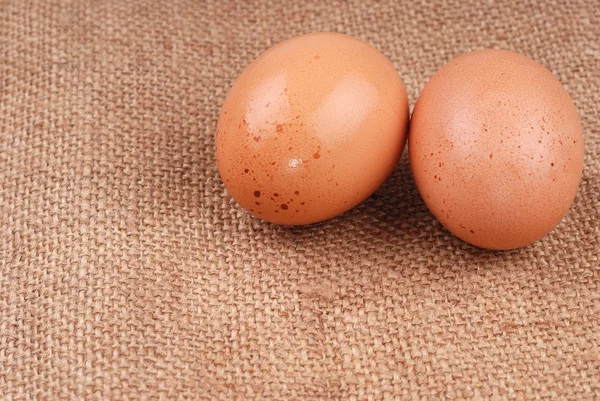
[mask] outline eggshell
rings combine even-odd
[[[409,138],[409,157],[416,184],[426,204],[437,219],[448,229],[463,240],[483,248],[496,249],[510,249],[528,245],[543,236],[559,223],[574,200],[581,178],[584,152],[582,130],[576,109],[570,97],[557,79],[545,68],[519,53],[497,50],[486,50],[470,53],[456,58],[440,69],[427,84],[419,97],[412,116]]]
[[[405,144],[408,118],[407,96],[401,79],[389,60],[369,44],[347,35],[332,33],[317,33],[296,37],[272,47],[257,58],[239,77],[228,94],[221,110],[216,135],[216,154],[220,175],[228,191],[243,208],[262,219],[279,224],[296,225],[314,223],[337,215],[360,203],[380,186],[396,165]]]

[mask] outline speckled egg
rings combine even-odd
[[[444,226],[463,240],[480,247],[492,249],[511,249],[525,246],[544,236],[558,224],[573,202],[581,178],[584,152],[582,130],[576,109],[569,95],[550,71],[527,57],[510,51],[486,50],[471,53],[455,58],[437,72],[427,84],[419,97],[412,116],[409,138],[409,157],[417,187],[429,209]]]
[[[261,219],[278,224],[295,225],[315,223],[343,213],[361,202],[375,191],[392,171],[402,152],[407,134],[408,112],[407,96],[402,81],[390,61],[380,52],[365,42],[346,35],[333,33],[316,33],[296,37],[270,48],[249,65],[236,81],[225,99],[218,122],[216,137],[216,153],[219,172],[228,191],[242,207]]]

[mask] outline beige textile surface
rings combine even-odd
[[[595,1],[475,1],[339,2],[129,1],[0,1],[0,400],[274,399],[600,399],[600,5]],[[578,197],[565,219],[550,235],[523,250],[490,253],[467,245],[444,230],[428,212],[415,189],[405,155],[393,175],[374,196],[347,214],[311,228],[284,228],[262,223],[242,211],[227,195],[216,171],[213,136],[220,106],[235,77],[258,54],[281,40],[309,31],[338,31],[357,36],[377,47],[392,60],[406,84],[411,106],[429,77],[450,58],[470,50],[492,47],[518,50],[550,68],[570,92],[581,116],[586,142],[585,167]]]

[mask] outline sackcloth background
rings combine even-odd
[[[600,400],[600,4],[596,1],[470,1],[452,0],[389,2],[289,2],[205,0],[0,1],[0,400],[169,400],[173,399],[374,400],[387,399]],[[580,112],[586,143],[585,167],[577,199],[563,222],[545,238],[524,249],[505,252],[483,251],[462,242],[441,227],[427,210],[415,189],[405,153],[393,175],[374,195],[357,208],[323,224],[289,229],[264,223],[243,212],[226,193],[215,164],[214,133],[220,106],[235,77],[260,53],[277,42],[310,31],[339,31],[364,39],[390,57],[405,83],[412,106],[429,76],[453,57],[474,49],[503,48],[519,51],[549,68],[564,84]]]

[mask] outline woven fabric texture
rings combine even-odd
[[[361,399],[599,400],[600,391],[600,6],[597,1],[451,0],[390,2],[338,1],[277,2],[208,0],[0,1],[0,399],[6,400]],[[551,69],[572,96],[582,119],[586,144],[585,165],[579,193],[567,216],[547,237],[524,249],[497,253],[477,249],[450,235],[428,212],[415,187],[405,154],[388,181],[363,204],[335,219],[309,227],[287,228],[266,224],[248,215],[227,195],[215,165],[214,134],[220,106],[235,77],[262,51],[282,40],[311,31],[339,31],[364,39],[389,57],[405,82],[411,106],[431,75],[454,56],[481,48],[503,48],[519,51]]]

